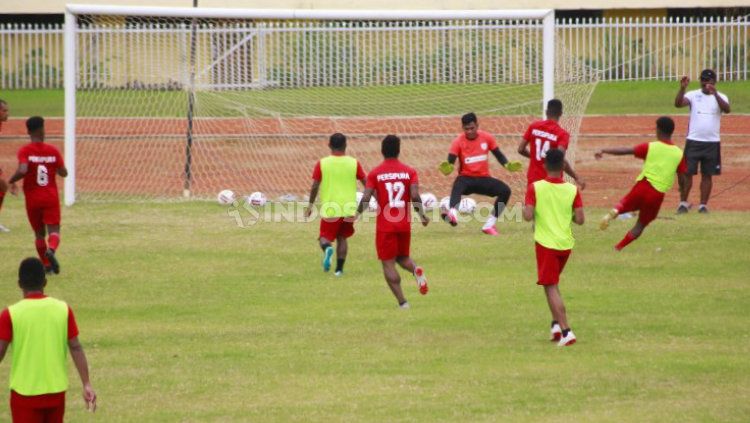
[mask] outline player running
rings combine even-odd
[[[337,260],[335,275],[340,277],[343,273],[344,265],[348,250],[348,244],[347,239],[354,234],[353,219],[355,215],[357,204],[356,200],[358,179],[364,186],[366,174],[360,163],[352,157],[346,155],[346,136],[340,133],[335,133],[329,137],[329,146],[332,154],[320,160],[315,166],[312,177],[313,181],[309,197],[309,205],[305,213],[308,218],[311,214],[313,205],[319,192],[321,198],[319,244],[323,252],[322,266],[325,273],[330,270],[333,251],[332,242],[337,242],[336,252]]]
[[[2,127],[3,123],[7,121],[9,114],[9,110],[7,102],[1,99],[0,100],[0,132],[2,132]],[[6,181],[2,178],[3,171],[0,167],[0,211],[2,211],[2,207],[4,200],[4,198],[8,190],[8,185]],[[9,232],[10,230],[6,227],[0,224],[0,232]]]
[[[536,121],[529,125],[518,147],[519,154],[530,159],[527,177],[527,185],[546,178],[547,174],[544,165],[544,160],[549,149],[559,149],[564,152],[568,149],[570,136],[568,132],[559,125],[559,121],[563,113],[563,103],[558,99],[553,99],[547,102],[546,115],[547,119]],[[585,182],[572,168],[567,160],[564,160],[564,172],[574,179],[582,191],[585,187]],[[531,148],[530,152],[527,144]]]
[[[615,247],[618,252],[640,236],[646,226],[657,217],[666,192],[673,186],[676,173],[683,174],[687,171],[687,166],[681,149],[673,144],[671,140],[675,125],[673,120],[668,117],[659,117],[656,122],[656,133],[657,141],[638,145],[633,148],[619,148],[603,149],[594,154],[597,159],[601,159],[604,154],[619,155],[632,155],[645,161],[642,171],[636,179],[636,183],[631,190],[601,221],[600,228],[604,231],[609,225],[610,221],[622,213],[640,210],[638,220],[633,227]]]
[[[574,245],[574,239],[571,227],[571,221],[581,226],[585,220],[581,195],[576,186],[563,180],[562,175],[564,167],[564,153],[558,149],[552,149],[547,152],[545,163],[547,177],[530,185],[527,191],[523,216],[526,221],[534,221],[534,238],[536,242],[536,253],[538,276],[538,285],[544,286],[546,298],[552,315],[551,332],[551,341],[557,341],[559,346],[568,346],[576,343],[576,338],[568,323],[564,304],[558,287],[560,275],[563,271]]]
[[[496,198],[493,212],[483,226],[482,231],[486,234],[494,236],[498,234],[495,225],[500,214],[508,203],[511,193],[510,187],[498,179],[490,177],[487,153],[491,152],[504,168],[512,172],[521,170],[521,164],[517,162],[510,162],[500,150],[494,137],[489,133],[478,129],[477,116],[473,113],[467,113],[461,117],[463,133],[454,139],[449,150],[447,161],[440,163],[439,170],[446,176],[452,173],[457,158],[459,162],[459,175],[454,182],[451,193],[449,206],[448,210],[441,210],[441,217],[452,226],[457,226],[457,207],[461,200],[461,195],[474,194],[480,194]]]
[[[394,135],[388,135],[383,140],[380,147],[385,160],[368,174],[365,192],[357,208],[357,213],[361,214],[375,192],[379,207],[376,225],[376,248],[378,256],[382,263],[384,275],[389,287],[399,303],[399,308],[406,309],[410,307],[401,289],[401,278],[396,268],[396,264],[414,275],[421,294],[425,295],[428,291],[427,280],[422,267],[416,265],[410,257],[411,226],[409,202],[418,213],[423,226],[427,226],[429,219],[425,214],[418,190],[418,178],[416,170],[398,161],[400,150],[400,138]]]
[[[17,155],[19,163],[18,168],[9,181],[11,192],[17,192],[16,182],[22,179],[28,219],[36,237],[35,244],[38,254],[44,265],[47,272],[60,273],[60,265],[55,255],[60,243],[60,226],[61,216],[57,185],[55,175],[66,177],[68,173],[61,155],[57,148],[44,142],[45,138],[44,119],[38,116],[33,116],[26,121],[26,126],[31,142],[20,148]],[[48,234],[47,242],[44,238]]]

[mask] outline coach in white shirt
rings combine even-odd
[[[690,115],[687,138],[684,153],[687,164],[688,172],[678,178],[680,190],[680,203],[677,210],[678,214],[688,212],[690,205],[687,200],[692,186],[692,177],[697,174],[699,163],[701,170],[700,204],[698,209],[699,213],[708,213],[707,205],[712,187],[712,175],[720,175],[721,171],[720,140],[720,122],[722,113],[730,113],[729,98],[715,89],[716,73],[711,69],[706,69],[701,72],[700,79],[701,89],[685,92],[690,80],[687,76],[681,77],[680,88],[675,99],[675,107],[690,106]]]

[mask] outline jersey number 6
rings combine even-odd
[[[48,170],[46,166],[40,164],[37,168],[37,176],[36,181],[38,186],[43,187],[47,186],[49,182],[49,175]]]

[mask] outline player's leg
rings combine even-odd
[[[687,213],[689,211],[690,205],[688,201],[689,194],[692,188],[693,182],[693,176],[697,174],[699,162],[701,159],[698,149],[700,143],[694,141],[686,140],[684,155],[687,166],[687,174],[678,174],[678,182],[680,194],[680,203],[676,212],[679,214]]]
[[[473,178],[471,178],[464,176],[458,176],[454,181],[451,192],[448,210],[441,210],[441,218],[452,226],[457,226],[457,208],[462,196],[465,193]]]
[[[385,279],[391,291],[398,301],[399,307],[404,308],[409,308],[409,305],[403,294],[401,287],[401,278],[395,266],[395,259],[388,260],[381,260]]]
[[[409,308],[409,305],[403,294],[400,284],[401,280],[395,265],[398,254],[398,242],[397,233],[376,231],[375,239],[377,255],[382,264],[384,276],[391,291],[396,298],[401,308]]]
[[[28,199],[27,201],[26,207],[27,217],[29,222],[35,235],[35,248],[41,261],[42,261],[46,271],[51,273],[50,263],[46,256],[47,244],[45,239],[46,235],[46,228],[43,219],[43,208],[28,205]]]
[[[53,273],[58,274],[60,273],[60,265],[58,259],[57,261],[56,252],[59,246],[60,240],[60,225],[58,224],[56,225],[46,225],[48,234],[47,241],[47,248],[45,252],[45,257],[48,259],[50,267]]]
[[[341,276],[343,273],[344,264],[347,256],[348,248],[348,243],[347,239],[355,233],[353,221],[346,219],[342,219],[337,233],[336,240],[337,245],[336,250],[337,262],[335,272],[335,276]]]
[[[427,283],[427,279],[423,268],[417,265],[410,256],[410,242],[411,232],[404,232],[397,235],[398,241],[398,254],[396,261],[402,268],[413,274],[419,290],[422,295],[426,295],[429,289]]]
[[[330,270],[332,258],[334,253],[334,249],[332,245],[333,241],[336,239],[339,227],[338,223],[338,219],[331,219],[321,218],[320,220],[319,239],[319,245],[323,253],[322,261],[322,265],[324,272],[328,272]]]
[[[559,291],[558,284],[546,285],[544,287],[548,305],[552,313],[553,317],[559,324],[561,332],[558,346],[568,346],[573,344],[576,342],[576,338],[568,323],[565,306],[563,300]]]
[[[607,229],[611,221],[621,214],[635,211],[640,209],[642,204],[642,198],[643,184],[647,183],[647,181],[642,180],[637,182],[625,196],[604,216],[600,222],[600,229],[605,230]]]
[[[471,187],[470,192],[495,198],[495,201],[492,214],[488,218],[483,226],[482,231],[487,234],[492,235],[498,235],[495,226],[499,217],[508,203],[511,193],[511,188],[503,182],[495,178],[487,177],[485,178],[478,178],[477,183]]]
[[[709,200],[712,189],[712,175],[720,175],[721,169],[720,143],[716,143],[705,143],[705,155],[701,164],[700,204],[698,210],[699,213],[707,213],[708,211],[707,204]]]
[[[2,207],[3,205],[4,199],[8,190],[8,185],[6,181],[1,177],[2,173],[1,169],[0,171],[0,211],[2,211]],[[10,230],[6,227],[1,224],[0,225],[0,232],[9,232]]]
[[[640,207],[640,212],[638,216],[638,220],[630,231],[627,232],[624,237],[615,247],[616,251],[620,251],[632,242],[640,237],[644,229],[657,217],[664,198],[664,194],[657,191],[649,185],[650,191],[644,188],[640,195],[642,201]]]
[[[13,422],[26,423],[45,423],[45,416],[42,409],[35,408],[30,404],[28,404],[29,399],[12,391],[11,390],[10,399],[10,409]]]

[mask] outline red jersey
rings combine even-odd
[[[376,227],[376,232],[410,232],[411,228],[410,219],[410,189],[413,184],[419,184],[416,170],[402,163],[397,159],[386,159],[368,174],[366,187],[374,190],[379,206]]]
[[[463,133],[455,138],[452,143],[450,148],[449,153],[458,157],[459,171],[459,176],[480,177],[489,177],[488,153],[498,147],[494,137],[490,133],[481,130],[477,130],[477,137],[469,141]]]
[[[544,159],[548,150],[552,148],[564,149],[568,150],[570,134],[560,126],[556,121],[548,119],[534,122],[528,127],[523,137],[529,144],[530,156],[530,160],[527,178],[529,184],[546,178],[547,174],[544,165]]]
[[[57,170],[64,167],[64,161],[58,149],[52,145],[41,142],[32,142],[20,148],[17,155],[19,164],[28,164],[28,169],[23,181],[23,190],[27,200],[37,203],[58,202],[58,191],[56,181]]]

